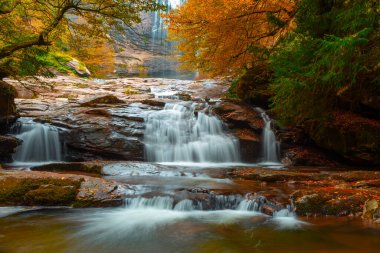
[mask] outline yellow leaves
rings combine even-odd
[[[277,19],[290,24],[292,17],[289,16],[289,11],[294,7],[293,0],[278,1],[264,0],[188,0],[185,4],[178,9],[165,16],[168,20],[169,24],[169,33],[171,40],[177,40],[177,50],[181,53],[180,60],[184,62],[183,67],[209,73],[214,76],[221,75],[236,75],[244,68],[260,56],[251,51],[253,47],[265,48],[270,47],[277,41],[281,34],[287,31],[286,28],[278,28],[273,26],[268,20],[267,13],[271,12]]]

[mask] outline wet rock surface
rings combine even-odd
[[[380,201],[380,172],[374,171],[344,171],[348,168],[342,168],[341,171],[328,168],[311,167],[307,168],[294,167],[289,169],[279,170],[270,170],[257,168],[232,170],[229,174],[234,178],[263,182],[269,187],[272,185],[280,189],[283,189],[282,193],[289,197],[287,198],[294,207],[295,212],[301,216],[323,216],[327,215],[336,216],[354,216],[358,217],[362,216],[377,222],[377,209],[375,201]],[[277,197],[280,194],[273,194]]]
[[[29,168],[33,171],[38,171],[57,172],[71,172],[88,173],[100,175],[102,174],[102,171],[103,165],[107,163],[108,162],[93,161],[95,162],[85,162],[57,163],[51,163],[43,165],[36,166]]]
[[[33,206],[33,205],[50,206],[68,206],[91,207],[117,206],[122,204],[124,197],[125,191],[123,187],[112,181],[93,177],[70,174],[61,174],[48,172],[8,171],[0,171],[0,206],[18,205]]]
[[[220,117],[223,119],[223,120],[239,139],[240,143],[241,152],[242,158],[244,162],[257,162],[261,157],[262,137],[261,135],[264,125],[263,121],[259,112],[255,111],[252,107],[247,104],[238,101],[232,100],[223,100],[213,111]]]
[[[205,104],[206,100],[215,107],[212,112],[219,116],[239,139],[244,162],[257,162],[261,156],[262,131],[264,124],[260,114],[249,105],[232,100],[219,100],[227,86],[221,82],[207,81],[183,81],[163,79],[146,79],[132,78],[112,80],[90,80],[68,77],[59,77],[48,80],[53,89],[40,92],[34,99],[17,99],[17,106],[22,116],[32,117],[39,122],[44,122],[68,129],[60,136],[69,150],[66,155],[70,160],[78,161],[99,159],[104,160],[123,160],[120,162],[58,163],[34,167],[25,172],[4,170],[0,172],[0,205],[61,205],[81,207],[100,207],[121,205],[126,197],[132,201],[137,198],[150,200],[159,197],[167,197],[174,208],[192,208],[203,210],[216,210],[226,208],[250,210],[257,210],[269,215],[274,215],[282,210],[293,211],[301,216],[323,215],[345,216],[352,215],[374,221],[378,221],[378,209],[380,182],[380,172],[373,171],[349,170],[332,162],[316,150],[307,148],[311,145],[302,133],[276,129],[283,143],[288,168],[204,168],[131,162],[144,160],[144,122],[149,113],[161,110],[166,102],[193,100]],[[289,167],[304,164],[324,167]]]
[[[35,94],[32,99],[17,99],[16,104],[21,116],[26,117],[33,117],[35,121],[52,124],[70,130],[60,137],[69,149],[67,160],[73,161],[88,160],[101,158],[105,159],[144,160],[144,152],[143,135],[145,118],[150,112],[162,109],[166,102],[182,100],[197,99],[202,101],[204,97],[213,98],[221,97],[227,86],[224,82],[211,80],[197,81],[145,78],[133,78],[102,80],[93,80],[64,76],[59,76],[55,78],[41,78],[24,80],[22,85],[34,90]],[[40,84],[48,88],[33,89]],[[9,80],[16,86],[16,81]]]

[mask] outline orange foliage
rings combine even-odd
[[[167,18],[169,26],[169,33],[171,40],[178,41],[177,45],[177,49],[180,53],[180,60],[184,62],[183,67],[192,70],[197,70],[208,73],[212,76],[223,75],[238,75],[242,69],[252,67],[251,64],[262,56],[263,51],[272,47],[276,44],[280,36],[287,32],[291,28],[294,12],[295,0],[188,0],[185,4],[178,9],[165,16]]]
[[[87,40],[87,42],[78,47],[75,48],[73,54],[84,63],[90,70],[94,77],[102,78],[106,78],[109,74],[113,73],[115,66],[115,53],[110,43],[104,40],[94,41],[96,40]]]

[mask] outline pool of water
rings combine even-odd
[[[53,209],[23,210],[19,208],[12,211],[7,209],[7,214],[0,218],[0,253],[7,253],[52,253],[65,252],[101,253],[110,252],[114,253],[123,252],[135,253],[164,252],[237,252],[306,252],[310,253],[331,252],[335,253],[358,252],[364,253],[377,252],[380,241],[380,230],[363,225],[361,220],[329,218],[322,219],[300,220],[292,217],[272,218],[256,212],[251,212],[231,210],[207,211],[181,211],[149,208],[73,209]]]

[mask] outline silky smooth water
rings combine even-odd
[[[62,161],[62,144],[60,140],[58,128],[50,125],[35,122],[30,118],[20,118],[13,128],[12,131],[17,138],[22,140],[22,144],[17,148],[15,153],[13,156],[14,163],[22,163],[45,162],[53,162]]]
[[[153,112],[146,118],[146,127],[144,137],[146,160],[150,162],[188,162],[205,163],[209,162],[216,163],[238,163],[240,160],[240,156],[238,140],[233,136],[226,133],[223,128],[222,122],[215,116],[209,115],[205,110],[197,112],[195,116],[196,104],[190,103],[166,103],[164,110]]]
[[[151,36],[153,44],[157,44],[168,43],[165,41],[167,38],[167,29],[164,22],[163,17],[162,19],[161,14],[159,11],[155,11],[153,17],[153,23],[151,32]],[[157,3],[166,6],[168,12],[173,9],[177,8],[184,3],[184,0],[157,0]]]
[[[276,139],[276,137],[272,129],[272,121],[265,111],[260,108],[256,108],[256,110],[260,113],[262,118],[264,122],[263,135],[263,145],[262,143],[263,149],[263,159],[262,163],[270,164],[272,163],[276,164],[280,163],[279,154],[279,143]]]
[[[47,209],[21,212],[6,216],[0,219],[0,253],[66,253],[70,252],[93,253],[149,253],[168,252],[191,253],[215,253],[226,252],[241,253],[252,252],[301,253],[305,252],[312,253],[326,252],[331,253],[370,253],[377,252],[380,241],[380,230],[364,226],[358,220],[342,219],[311,219],[306,222],[293,219],[272,218],[253,212],[236,211],[226,210],[203,212],[199,211],[183,211],[153,208],[137,209],[118,208],[114,209]]]

